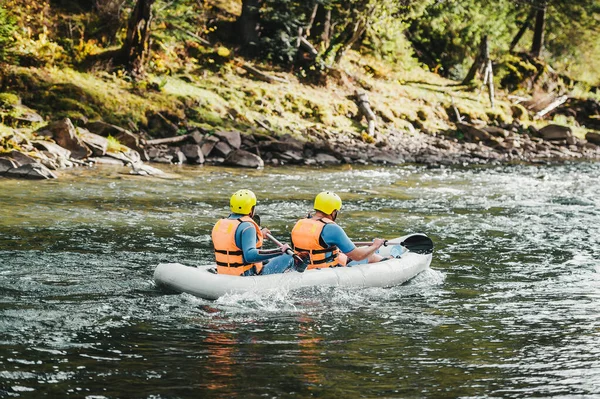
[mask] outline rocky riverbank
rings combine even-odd
[[[131,174],[161,176],[160,164],[224,165],[237,167],[258,168],[268,165],[302,164],[306,165],[357,164],[392,164],[415,163],[431,165],[444,165],[474,163],[480,164],[520,162],[556,162],[581,159],[600,159],[600,133],[588,132],[585,139],[576,138],[568,127],[550,124],[539,130],[532,126],[526,127],[517,122],[508,125],[490,126],[456,122],[456,129],[435,134],[393,131],[372,137],[354,133],[340,134],[314,128],[305,132],[306,140],[300,140],[289,135],[278,136],[273,133],[255,133],[243,134],[237,131],[204,131],[199,128],[178,136],[159,139],[147,139],[124,128],[99,121],[83,123],[77,127],[67,118],[47,125],[27,137],[16,129],[4,139],[3,147],[10,149],[0,153],[0,175],[7,177],[44,179],[57,177],[56,171],[76,167],[86,167],[105,164],[129,166]]]

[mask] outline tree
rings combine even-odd
[[[135,6],[129,19],[125,41],[121,49],[121,55],[122,63],[129,72],[135,77],[142,77],[145,73],[145,67],[150,49],[150,42],[151,24],[153,16],[152,13],[152,6],[155,0],[137,0]]]
[[[535,26],[534,30],[534,34],[532,44],[531,53],[533,57],[540,58],[544,42],[544,33],[546,21],[547,4],[547,0],[542,0],[539,5],[537,5]]]
[[[262,0],[242,0],[242,11],[241,15],[237,21],[237,30],[239,34],[239,41],[242,46],[243,52],[250,55],[255,54],[259,48],[260,15],[260,9]]]

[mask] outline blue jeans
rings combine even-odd
[[[261,275],[275,274],[282,273],[289,269],[294,269],[294,260],[292,256],[287,254],[282,254],[263,263],[263,267]],[[252,276],[256,275],[256,271],[254,267],[243,274],[245,276]]]

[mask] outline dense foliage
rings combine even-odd
[[[350,48],[376,56],[393,66],[410,69],[416,65],[415,58],[443,76],[462,79],[476,55],[482,35],[488,36],[492,58],[499,61],[510,52],[530,52],[536,13],[541,4],[546,4],[542,57],[561,72],[569,73],[574,78],[598,84],[600,80],[599,68],[588,68],[600,62],[600,3],[595,0],[443,0],[316,0],[301,2],[293,0],[234,0],[230,1],[192,0],[158,0],[152,4],[153,10],[149,41],[139,46],[148,46],[151,53],[146,59],[150,72],[171,73],[191,62],[203,68],[215,68],[216,50],[222,44],[238,54],[255,57],[288,67],[301,75],[326,73],[329,68],[339,63]],[[6,60],[11,44],[16,40],[15,52],[21,65],[81,65],[91,58],[122,47],[126,41],[128,23],[139,0],[97,0],[91,3],[72,0],[3,0],[0,4],[0,61]],[[515,35],[526,22],[528,27],[517,45],[511,48]],[[245,23],[245,31],[240,29],[241,22]]]
[[[478,45],[483,35],[487,35],[490,41],[490,49],[493,58],[501,58],[508,50],[513,39],[524,23],[528,23],[528,29],[514,50],[518,52],[527,52],[531,50],[536,13],[546,1],[542,58],[552,65],[559,66],[565,71],[572,70],[577,76],[584,70],[585,60],[600,60],[600,32],[599,23],[600,3],[593,0],[547,0],[542,1],[526,0],[449,0],[431,3],[422,15],[412,20],[407,33],[417,52],[419,58],[433,69],[446,76],[462,79],[465,70],[476,55]],[[600,75],[587,73],[585,77],[588,81],[600,81]]]
[[[13,32],[15,28],[15,23],[14,18],[11,17],[8,12],[4,7],[1,1],[0,4],[0,62],[6,60],[6,59],[10,52],[11,47],[13,43]]]

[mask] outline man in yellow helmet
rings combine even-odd
[[[294,263],[293,257],[284,253],[291,248],[287,245],[273,250],[262,250],[264,236],[271,233],[268,229],[260,227],[252,218],[255,214],[255,209],[257,201],[255,195],[252,191],[243,189],[236,192],[230,197],[230,207],[231,213],[227,218],[221,219],[214,226],[212,232],[212,238],[217,266],[217,273],[242,276],[249,276],[263,274],[281,273],[293,267]]]
[[[304,219],[298,220],[291,233],[292,243],[296,252],[309,252],[310,258],[309,269],[345,266],[348,262],[348,258],[353,261],[359,261],[367,259],[369,263],[382,261],[382,257],[375,253],[384,243],[383,239],[376,238],[370,246],[356,247],[341,227],[335,223],[337,217],[342,206],[341,198],[335,193],[328,190],[317,194],[314,203],[315,214]]]

